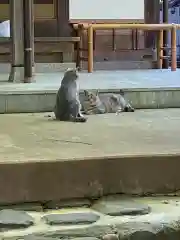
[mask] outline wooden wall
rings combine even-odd
[[[142,50],[145,48],[152,48],[154,43],[155,36],[155,32],[145,32],[143,31],[133,32],[130,30],[114,30],[116,31],[108,30],[101,30],[96,32],[95,40],[96,38],[96,43],[94,47],[95,53],[95,58],[99,61],[106,59],[111,60],[121,60],[125,59],[124,51]],[[159,0],[144,0],[144,19],[117,19],[109,20],[105,19],[100,20],[92,19],[71,19],[71,22],[75,23],[76,22],[95,22],[102,23],[106,22],[131,23],[159,23],[159,13],[158,8],[159,4]],[[84,48],[87,48],[87,35],[88,34],[84,33],[85,38],[84,39],[84,45],[83,43]],[[127,54],[128,58],[133,60],[132,55]]]
[[[34,0],[34,4],[35,24],[35,36],[38,37],[49,37],[62,36],[60,35],[66,36],[70,35],[70,28],[68,27],[69,15],[69,9],[68,0]],[[0,0],[0,21],[6,20],[10,18],[9,13],[9,0]]]
[[[131,51],[133,49],[144,49],[144,47],[152,47],[155,34],[146,32],[144,37],[144,32],[138,30],[138,34],[134,33],[134,38],[132,38],[132,31],[128,30],[125,31],[119,30],[114,31],[110,30],[107,31],[97,31],[95,37],[96,41],[95,48],[95,58],[99,61],[106,59],[111,60],[116,60],[124,58],[122,52],[125,50]],[[34,0],[35,24],[35,37],[47,37],[64,36],[68,36],[72,35],[72,30],[70,26],[69,27],[69,22],[78,22],[78,19],[74,20],[69,20],[69,0]],[[122,22],[131,23],[135,22],[158,23],[158,6],[159,0],[144,0],[145,8],[144,15],[144,19],[115,19],[111,22]],[[0,21],[4,20],[9,19],[9,0],[0,0]],[[85,36],[84,46],[86,49],[86,33]],[[94,19],[89,19],[88,22],[97,21]],[[98,22],[105,22],[108,20],[98,20]],[[79,19],[80,22],[88,20]],[[138,41],[135,41],[137,37]]]

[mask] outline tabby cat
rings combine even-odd
[[[99,96],[99,91],[93,92],[86,90],[84,90],[83,103],[83,108],[84,114],[90,115],[95,114],[114,113],[119,114],[117,113],[124,112],[133,112],[135,111],[133,107],[126,101],[124,97],[124,94],[121,90],[119,94],[114,94],[110,93],[102,95],[101,99]]]

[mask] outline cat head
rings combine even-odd
[[[97,90],[96,92],[92,92],[87,90],[84,90],[84,92],[85,100],[84,98],[85,101],[90,103],[90,105],[96,105],[99,100],[100,102],[99,95],[99,91]]]
[[[74,80],[78,79],[79,75],[78,74],[78,70],[75,68],[69,68],[65,71],[64,76],[65,78],[69,80]]]
[[[97,91],[93,92],[86,90],[84,90],[84,95],[83,108],[85,113],[88,114],[97,114],[104,113],[105,111],[105,107],[101,100],[99,96],[99,92]]]

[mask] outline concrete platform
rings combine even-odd
[[[136,194],[140,195],[156,193],[168,193],[175,192],[180,189],[180,182],[178,169],[180,166],[180,130],[179,126],[180,118],[180,110],[174,109],[170,110],[155,110],[137,111],[134,113],[126,113],[115,116],[114,114],[91,116],[85,124],[59,122],[50,120],[42,114],[19,114],[1,115],[0,124],[0,203],[17,202],[30,202],[87,197],[88,198],[117,193]]]
[[[134,106],[135,108],[142,109],[167,108],[176,108],[180,107],[180,80],[179,82],[180,70],[173,72],[169,70],[133,70],[129,71],[97,71],[91,74],[85,73],[86,72],[80,73],[79,83],[81,92],[84,89],[98,89],[102,92],[119,92],[119,89],[124,89],[126,96]],[[0,74],[0,113],[35,112],[41,112],[52,111],[54,106],[56,93],[59,87],[63,74],[62,72],[55,72],[53,73],[37,73],[35,76],[35,83],[27,84],[19,84],[7,83],[8,74]]]

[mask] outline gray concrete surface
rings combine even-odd
[[[166,89],[170,88],[171,89],[175,89],[180,87],[179,78],[180,71],[178,68],[176,72],[172,72],[169,68],[168,70],[131,70],[125,71],[127,70],[117,71],[96,71],[90,74],[85,72],[81,72],[79,80],[80,89],[102,89],[106,90],[113,89],[120,89],[120,88],[128,90],[128,89],[132,90],[145,89],[160,89],[158,88]],[[0,77],[1,82],[0,87],[0,93],[7,91],[11,92],[26,91],[31,91],[35,92],[42,91],[52,91],[57,90],[61,81],[64,72],[55,72],[53,73],[39,73],[35,74],[35,83],[28,84],[24,84],[8,83],[6,82],[7,78],[7,74],[1,74]]]
[[[99,157],[111,155],[136,155],[141,154],[150,155],[159,153],[164,154],[180,153],[180,130],[179,126],[180,118],[180,110],[176,109],[172,110],[137,111],[134,113],[123,113],[117,116],[114,114],[89,116],[87,123],[83,124],[54,121],[46,117],[47,114],[21,114],[1,115],[0,120],[0,162],[9,161],[28,161],[64,159],[68,159],[88,157]]]
[[[6,228],[2,229],[0,233],[0,238],[4,240],[14,240],[19,239],[26,240],[30,239],[47,240],[52,239],[56,240],[61,238],[66,239],[97,240],[103,239],[108,236],[114,236],[116,240],[149,240],[147,239],[156,240],[168,239],[171,240],[178,240],[180,235],[180,207],[180,197],[174,197],[163,196],[159,197],[146,197],[142,198],[119,195],[114,196],[110,196],[91,202],[91,206],[87,207],[83,205],[79,207],[62,207],[59,201],[59,208],[49,209],[44,209],[42,203],[36,203],[37,208],[39,205],[39,210],[35,211],[32,203],[32,211],[31,208],[31,204],[29,204],[29,211],[26,210],[25,203],[24,206],[26,211],[24,213],[17,211],[17,206],[10,206],[5,208],[13,209],[10,211],[5,210],[2,217],[2,213],[0,210],[0,216],[1,226],[6,223]],[[79,216],[83,214],[86,215],[87,220],[95,216],[98,218],[92,224],[88,223],[75,224],[74,221],[78,222]],[[142,206],[146,206],[150,208],[150,212],[146,214],[137,214],[132,212],[137,208],[141,208]],[[107,208],[110,207],[115,210],[115,216],[110,216],[102,212],[102,206]],[[48,217],[47,216],[57,220],[65,218],[61,222],[51,225],[43,219]],[[126,213],[119,215],[118,209],[130,210],[131,214]],[[13,216],[16,216],[16,229],[14,229],[12,224],[14,221]],[[31,221],[31,225],[28,228],[27,219]],[[20,223],[25,225],[24,229],[20,227]],[[72,220],[67,225],[67,218]],[[23,210],[23,204],[18,206]],[[94,210],[94,205],[97,205],[96,210]],[[16,212],[11,211],[14,209]]]

